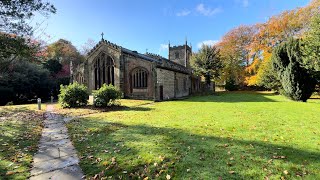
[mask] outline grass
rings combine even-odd
[[[43,111],[33,111],[38,107],[35,105],[20,105],[18,106],[8,106],[0,107],[0,174],[0,179],[27,179],[30,175],[30,171],[32,160],[33,155],[37,150],[37,145],[39,140],[41,136],[43,115]]]
[[[85,174],[89,177],[98,174],[112,178],[157,178],[164,179],[168,178],[175,179],[231,179],[302,179],[320,179],[320,105],[319,99],[313,99],[306,103],[290,101],[282,96],[275,95],[268,93],[243,93],[221,93],[217,95],[192,97],[181,101],[170,101],[155,103],[133,100],[121,100],[127,107],[104,112],[98,110],[94,112],[85,114],[85,109],[71,109],[73,115],[79,114],[83,116],[69,122],[67,126],[71,137],[81,159],[80,165]]]

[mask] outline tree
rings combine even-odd
[[[199,51],[199,52],[193,55],[191,60],[191,64],[194,69],[196,74],[204,76],[206,81],[206,84],[209,85],[211,84],[211,79],[215,79],[219,77],[223,66],[221,60],[219,51],[216,46],[211,46],[203,45]]]
[[[44,68],[48,69],[51,73],[51,75],[55,76],[55,74],[57,74],[60,70],[61,72],[62,66],[62,65],[58,60],[54,59],[51,59],[49,60],[45,62],[44,62],[43,66],[44,64]]]
[[[4,97],[6,101],[12,101],[16,103],[22,103],[28,100],[33,99],[38,97],[47,99],[50,95],[50,92],[52,85],[49,79],[49,72],[45,69],[44,69],[39,65],[25,61],[20,61],[22,62],[10,66],[10,71],[2,76],[0,79],[0,87],[4,92],[0,92],[1,96],[6,94],[6,92],[10,91],[10,98]],[[2,101],[3,97],[1,97],[0,100],[3,105],[7,102]]]
[[[0,71],[5,73],[8,69],[10,64],[16,60],[18,59],[20,60],[22,59],[18,57],[23,57],[23,59],[26,59],[31,60],[31,59],[35,60],[34,57],[37,51],[37,44],[30,41],[30,40],[14,35],[7,34],[3,33],[0,32]]]
[[[28,58],[35,56],[37,49],[37,44],[30,38],[33,32],[33,28],[28,24],[28,20],[29,20],[37,13],[42,15],[47,16],[51,13],[55,13],[56,11],[55,7],[49,3],[45,3],[40,0],[0,0],[0,63],[2,72],[6,71],[11,63],[17,59],[25,58],[25,60],[33,60],[33,58]]]
[[[253,40],[249,46],[250,52],[255,57],[252,64],[246,68],[247,73],[249,71],[246,75],[246,83],[249,85],[271,85],[269,84],[265,84],[267,78],[269,83],[271,71],[267,68],[270,67],[270,58],[272,51],[275,47],[293,37],[303,38],[305,33],[309,26],[311,20],[313,15],[319,13],[320,1],[316,0],[312,0],[310,4],[304,7],[298,8],[293,10],[285,11],[278,15],[271,17],[267,22],[260,24],[256,25],[259,31],[253,36]],[[277,84],[277,82],[272,82],[273,86]]]
[[[304,56],[304,60],[305,66],[309,69],[313,69],[319,72],[320,70],[320,14],[316,14],[312,19],[310,26],[310,28],[306,35],[306,37],[303,42],[304,46],[303,50]]]
[[[257,79],[256,81],[257,85],[268,89],[273,91],[278,92],[282,91],[282,88],[281,83],[277,75],[277,73],[273,67],[271,59],[271,57],[267,59],[264,59],[264,63],[260,65],[259,70],[257,75]]]
[[[12,34],[21,35],[19,36],[28,35],[32,35],[33,30],[31,26],[29,25],[27,21],[31,19],[35,14],[36,13],[38,13],[42,15],[47,16],[51,13],[55,13],[56,12],[56,8],[51,4],[47,2],[42,2],[42,0],[0,0],[0,17],[1,21],[0,26],[0,31]]]
[[[50,59],[57,59],[62,65],[64,70],[68,70],[68,72],[66,72],[67,77],[68,76],[70,75],[70,69],[69,65],[71,60],[75,68],[78,64],[79,64],[84,61],[84,58],[79,52],[75,46],[73,46],[71,42],[64,39],[59,39],[59,40],[47,46],[46,49],[47,58]]]
[[[86,56],[93,48],[97,43],[93,40],[92,39],[88,39],[86,43],[81,46],[81,54],[84,56]]]
[[[244,80],[244,75],[245,75],[244,71],[245,67],[249,65],[251,60],[250,57],[250,51],[249,46],[253,39],[252,39],[257,32],[257,26],[248,26],[242,25],[231,30],[226,34],[222,37],[221,41],[216,45],[220,48],[221,56],[224,65],[224,69],[223,80],[225,81],[229,81],[236,84],[243,84]]]
[[[311,96],[314,91],[316,82],[314,78],[312,77],[312,73],[307,69],[303,65],[302,55],[301,48],[300,40],[296,39],[291,39],[287,42],[283,43],[274,49],[272,56],[272,63],[273,67],[277,73],[282,86],[283,92],[286,96],[293,100],[306,102],[309,97]]]

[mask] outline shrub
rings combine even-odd
[[[107,107],[108,105],[112,105],[116,99],[120,99],[122,95],[122,94],[117,88],[112,85],[108,85],[104,84],[103,85],[99,90],[93,92],[94,104],[94,106],[99,107]]]
[[[304,67],[302,63],[302,57],[300,41],[294,39],[290,39],[289,41],[282,44],[274,49],[272,56],[273,67],[276,71],[280,80],[283,89],[282,93],[286,96],[293,100],[306,102],[309,97],[311,96],[315,89],[316,81],[312,76],[312,72]]]
[[[14,99],[13,93],[14,95],[14,90],[12,88],[2,87],[0,84],[0,105],[6,105],[8,102],[12,101],[13,97]]]
[[[17,62],[10,65],[10,71],[3,72],[0,76],[0,104],[3,105],[10,101],[14,101],[14,104],[27,103],[31,99],[38,98],[45,99],[50,97],[51,82],[49,78],[49,72],[41,66],[37,64],[21,60],[17,60]]]
[[[77,83],[70,84],[66,86],[61,85],[60,88],[59,101],[60,105],[64,108],[69,107],[76,107],[83,106],[87,105],[88,101],[89,95],[87,91],[87,87],[76,82]]]
[[[225,85],[225,89],[228,91],[234,91],[238,90],[239,86],[238,88],[238,84],[237,86],[234,78],[228,78]]]

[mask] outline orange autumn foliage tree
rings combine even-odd
[[[63,66],[61,72],[57,73],[59,77],[69,77],[70,75],[70,62],[71,60],[75,68],[78,64],[79,64],[84,61],[84,58],[79,52],[75,46],[73,46],[71,42],[63,39],[59,39],[59,40],[47,46],[45,50],[46,54],[46,59],[51,59],[58,60],[62,65]]]
[[[258,29],[258,33],[256,33],[251,44],[249,46],[250,51],[250,55],[255,57],[252,63],[247,67],[245,69],[247,75],[245,78],[245,84],[250,86],[254,85],[263,86],[264,82],[265,76],[269,76],[271,66],[270,60],[272,49],[282,42],[287,41],[290,37],[303,38],[305,33],[308,29],[310,22],[311,17],[316,13],[319,12],[320,1],[314,0],[308,6],[284,12],[279,15],[271,17],[266,23],[261,24],[257,25]],[[254,56],[258,54],[258,57]]]
[[[221,56],[224,66],[224,73],[222,77],[223,82],[229,79],[233,79],[237,85],[241,85],[245,78],[244,69],[247,66],[251,63],[250,61],[249,54],[251,50],[249,46],[253,40],[252,39],[257,31],[256,26],[248,26],[242,25],[238,27],[233,29],[223,36],[221,40],[217,45],[220,50],[222,57]]]

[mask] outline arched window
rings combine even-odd
[[[111,57],[106,55],[104,52],[97,57],[95,62],[94,65],[94,71],[95,85],[95,89],[99,89],[103,84],[110,84],[114,85],[114,63]]]
[[[77,82],[81,84],[84,84],[84,78],[82,74],[80,73],[78,73],[77,78]]]
[[[132,81],[132,87],[135,88],[147,88],[148,84],[148,75],[147,71],[141,68],[138,68],[133,71],[131,76],[132,80],[131,83]]]

